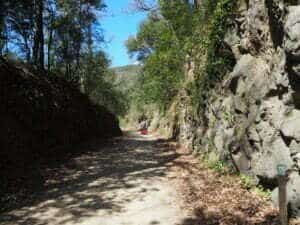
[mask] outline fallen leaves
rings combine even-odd
[[[188,153],[187,149],[177,148],[176,150],[180,157],[176,159],[172,167],[172,172],[176,173],[177,177],[173,181],[181,194],[183,201],[183,208],[189,211],[192,219],[188,219],[181,225],[194,225],[198,224],[205,225],[276,225],[280,224],[278,220],[278,211],[274,208],[270,202],[243,188],[238,177],[233,175],[221,175],[206,167],[200,164],[196,157]]]

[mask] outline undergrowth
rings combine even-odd
[[[239,176],[241,183],[242,187],[254,193],[262,198],[267,199],[269,200],[271,197],[271,191],[268,189],[267,189],[260,185],[257,185],[257,183],[253,177],[248,175],[242,174],[239,175]]]
[[[200,156],[200,161],[202,165],[203,165],[207,168],[211,169],[221,175],[236,175],[240,181],[241,187],[255,194],[261,198],[266,200],[270,200],[271,198],[271,190],[267,189],[260,185],[258,185],[254,177],[245,174],[239,173],[227,162],[219,159],[218,155],[212,152],[211,153]]]
[[[191,94],[193,104],[199,111],[203,111],[205,108],[207,103],[207,99],[211,91],[234,66],[234,59],[230,50],[227,49],[223,40],[226,33],[231,24],[236,4],[236,1],[232,0],[218,0],[213,11],[210,21],[205,27],[204,29],[208,30],[207,35],[204,35],[198,46],[199,49],[203,54],[196,53],[194,57],[196,61],[196,68],[195,72],[196,76],[196,81],[188,86]]]
[[[201,157],[200,158],[200,162],[206,167],[215,171],[220,174],[224,175],[229,174],[233,174],[234,172],[233,168],[226,162],[222,160],[220,160],[218,155],[213,152],[209,152],[211,153],[206,154]]]

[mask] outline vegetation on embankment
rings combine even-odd
[[[235,61],[231,52],[223,41],[224,36],[229,26],[234,13],[236,2],[231,0],[217,0],[213,1],[207,0],[201,1],[201,4],[197,4],[197,1],[170,1],[160,0],[157,6],[158,10],[151,11],[148,17],[140,26],[138,34],[134,37],[130,37],[126,43],[129,54],[141,61],[144,65],[140,77],[135,101],[140,105],[149,104],[155,104],[160,112],[166,112],[184,89],[191,98],[195,108],[198,111],[206,107],[205,102],[209,93],[222,78],[231,70],[234,65]],[[186,72],[192,69],[194,74],[190,77]]]
[[[1,79],[0,88],[0,119],[1,123],[0,134],[0,172],[1,176],[0,187],[2,194],[12,187],[16,189],[18,185],[22,187],[22,178],[19,177],[19,172],[24,172],[25,168],[36,163],[41,158],[54,157],[58,158],[73,152],[77,148],[71,147],[90,138],[95,137],[99,139],[106,139],[115,136],[121,135],[121,131],[119,127],[118,120],[115,116],[102,106],[96,105],[91,102],[87,95],[82,94],[77,88],[65,80],[47,72],[35,69],[20,63],[12,62],[0,57],[0,75]]]
[[[93,104],[86,95],[82,94],[78,89],[67,82],[63,78],[59,78],[54,75],[47,75],[46,72],[36,71],[24,65],[17,65],[2,58],[0,62],[1,86],[1,91],[0,98],[2,103],[0,108],[2,125],[0,138],[1,142],[1,161],[3,160],[12,162],[18,158],[30,157],[31,154],[46,154],[53,148],[59,146],[63,146],[76,143],[92,136],[98,136],[104,138],[120,135],[120,131],[117,118],[103,107]]]
[[[171,2],[162,0],[157,2],[156,7],[149,7],[149,11],[148,18],[141,24],[137,35],[129,38],[126,43],[127,48],[130,55],[140,61],[143,66],[135,86],[129,99],[131,102],[126,120],[130,121],[144,119],[155,121],[152,127],[154,129],[158,128],[167,129],[167,133],[173,133],[168,136],[174,136],[178,135],[179,120],[180,108],[183,104],[187,105],[190,111],[190,117],[202,117],[207,105],[207,101],[211,93],[222,80],[231,70],[236,62],[231,51],[223,40],[226,33],[231,24],[234,14],[236,6],[236,1],[228,0],[218,0],[188,1],[175,0]]]
[[[101,29],[102,15],[106,8],[105,2],[101,0],[67,1],[51,0],[12,0],[5,0],[0,2],[0,7],[4,13],[0,14],[0,56],[9,58],[32,65],[41,70],[47,70],[47,73],[41,75],[54,74],[61,77],[80,89],[84,93],[88,95],[94,103],[104,106],[115,114],[123,114],[126,110],[126,105],[121,93],[117,91],[107,79],[112,73],[109,69],[110,61],[103,49],[105,41],[103,30]]]

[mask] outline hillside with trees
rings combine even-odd
[[[93,1],[58,1],[54,0],[24,1],[19,1],[2,1],[1,6],[3,13],[1,13],[0,42],[0,52],[2,56],[16,60],[20,60],[34,66],[40,70],[44,70],[46,75],[56,74],[81,89],[81,91],[92,97],[93,101],[103,105],[107,104],[108,95],[113,96],[114,91],[110,84],[104,81],[104,76],[109,73],[109,68],[110,62],[106,54],[102,49],[104,42],[104,38],[99,19],[99,15],[103,14],[106,6],[101,0]],[[114,110],[111,105],[109,109]]]
[[[52,160],[59,160],[69,155],[76,154],[77,150],[71,147],[96,137],[103,141],[122,134],[119,127],[118,118],[113,113],[119,113],[121,108],[117,90],[104,78],[110,73],[109,67],[110,62],[101,45],[105,42],[100,27],[99,14],[104,13],[105,5],[102,1],[57,1],[51,0],[19,1],[1,1],[0,26],[0,98],[1,102],[0,113],[1,117],[0,160],[1,175],[0,184],[1,200],[0,198],[1,210],[8,208],[15,203],[15,198],[20,202],[31,190],[35,182],[42,186],[45,181],[41,167]]]

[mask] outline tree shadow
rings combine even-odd
[[[193,213],[194,214],[189,217],[184,219],[180,224],[181,225],[218,225],[222,224],[227,225],[253,225],[257,224],[262,225],[276,225],[280,224],[279,219],[273,215],[275,214],[271,214],[271,213],[260,220],[253,220],[250,218],[238,212],[233,212],[229,215],[224,216],[218,209],[217,209],[213,211],[209,211],[199,207],[199,208],[195,209]]]
[[[77,222],[83,219],[98,215],[104,212],[109,214],[121,212],[126,204],[133,199],[131,191],[139,188],[139,184],[145,180],[151,181],[153,179],[166,176],[167,169],[178,156],[175,152],[171,150],[167,140],[146,140],[136,136],[131,136],[118,139],[114,139],[103,147],[103,143],[96,140],[80,147],[81,149],[80,153],[73,154],[65,157],[61,160],[56,161],[51,159],[47,164],[44,160],[40,165],[39,172],[43,178],[42,186],[39,182],[32,182],[31,190],[20,204],[14,206],[14,211],[3,213],[0,217],[0,224],[32,224],[39,225],[54,224],[57,218],[59,218],[59,224],[64,224],[70,222]],[[119,198],[117,194],[119,190],[125,191],[123,197]],[[149,190],[145,188],[139,192],[146,195]]]

